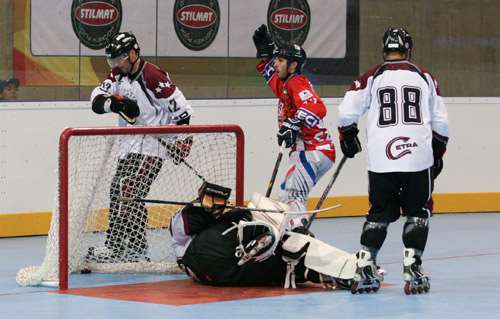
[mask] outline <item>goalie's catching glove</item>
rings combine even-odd
[[[339,140],[342,152],[345,156],[349,158],[353,158],[356,154],[362,151],[361,145],[357,135],[359,131],[356,123],[355,123],[345,127],[338,127],[339,135]]]
[[[268,30],[266,25],[263,24],[254,32],[253,39],[257,52],[256,57],[260,59],[268,59],[272,58],[275,45]]]
[[[301,129],[302,121],[298,119],[294,118],[287,118],[282,124],[277,135],[278,145],[282,145],[283,141],[285,144],[285,148],[289,148],[296,143],[297,138]]]

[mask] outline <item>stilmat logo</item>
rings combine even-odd
[[[409,142],[410,138],[408,137],[399,136],[399,137],[394,138],[387,144],[386,149],[386,156],[391,160],[396,160],[401,158],[412,153],[411,149],[419,146],[416,142]]]
[[[308,21],[307,15],[301,10],[294,8],[281,8],[271,14],[271,20],[276,27],[283,30],[290,31],[299,29],[305,26]]]
[[[183,25],[190,28],[205,28],[210,26],[217,22],[217,13],[213,9],[206,6],[198,5],[191,5],[185,7],[178,11],[177,16],[177,21]]]
[[[87,47],[93,49],[103,49],[109,41],[120,29],[122,16],[122,8],[120,0],[73,0],[71,12],[72,25],[75,33],[81,42]]]
[[[307,38],[310,26],[311,16],[309,4],[306,0],[272,0],[269,5],[267,15],[268,27],[275,42],[280,46],[287,44],[295,44],[302,45]]]
[[[197,51],[203,50],[210,46],[216,37],[218,32],[220,21],[220,12],[219,5],[217,0],[176,0],[174,6],[174,25],[177,36],[183,45],[190,50]]]

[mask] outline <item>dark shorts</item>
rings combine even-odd
[[[382,173],[368,172],[369,182],[369,194],[370,208],[367,220],[373,222],[395,222],[401,215],[412,217],[429,218],[432,214],[432,207],[433,203],[432,199],[433,183],[431,168],[417,172],[396,172]]]

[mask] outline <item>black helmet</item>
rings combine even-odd
[[[290,63],[294,61],[298,62],[297,67],[297,73],[300,73],[302,68],[304,65],[307,58],[306,52],[303,48],[296,44],[292,44],[294,45],[285,45],[280,47],[275,50],[274,55],[274,56],[278,57],[282,57],[287,59],[289,64]]]
[[[134,35],[130,32],[118,32],[112,39],[108,44],[105,49],[105,54],[108,59],[112,59],[117,57],[123,54],[127,54],[131,49],[135,49],[138,53],[140,50],[137,41]]]
[[[397,51],[400,52],[405,53],[413,47],[413,42],[412,38],[408,32],[403,28],[390,28],[386,30],[383,36],[383,52]]]

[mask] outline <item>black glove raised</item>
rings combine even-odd
[[[273,55],[274,48],[275,46],[270,34],[268,30],[266,25],[263,24],[254,32],[253,39],[257,52],[256,57],[260,59],[270,59]]]
[[[287,118],[282,124],[277,134],[278,144],[280,147],[284,141],[285,147],[288,148],[295,144],[297,138],[301,128],[302,122],[295,118]]]
[[[128,123],[133,124],[140,113],[139,107],[135,101],[120,95],[114,95],[107,98],[110,102],[109,106],[111,111],[120,115],[125,119]]]
[[[345,127],[338,127],[339,134],[339,138],[341,149],[344,155],[349,158],[353,158],[356,154],[362,151],[361,145],[357,135],[359,131],[356,123],[355,123]]]

